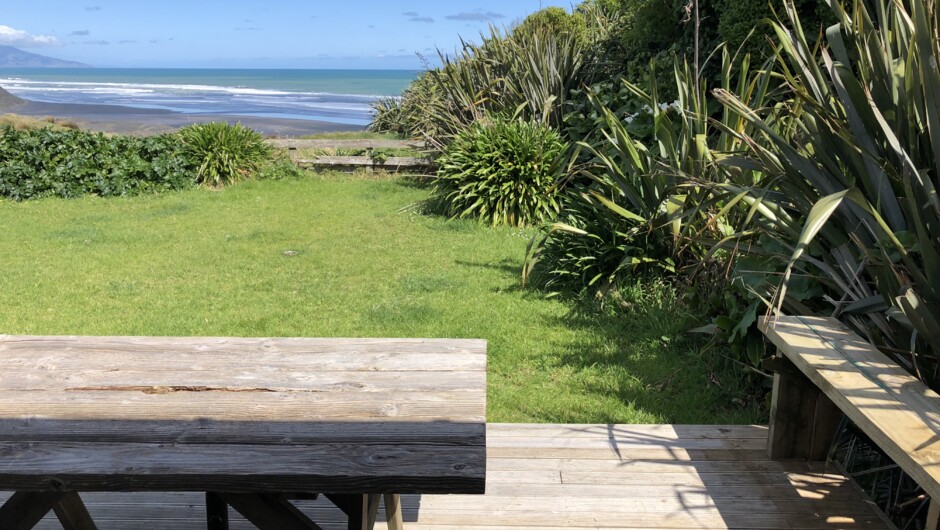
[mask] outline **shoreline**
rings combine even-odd
[[[37,117],[53,117],[58,120],[73,121],[83,130],[116,134],[143,136],[172,132],[191,124],[218,121],[243,124],[266,136],[289,137],[340,131],[365,131],[365,126],[343,124],[323,121],[224,114],[188,114],[162,109],[150,109],[113,105],[103,105],[72,103],[46,103],[20,99],[21,103],[0,108],[0,113]]]

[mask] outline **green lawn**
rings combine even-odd
[[[735,403],[736,377],[725,371],[714,372],[682,336],[688,324],[669,301],[668,290],[654,285],[636,289],[633,311],[622,317],[570,314],[569,304],[519,289],[520,261],[531,233],[512,228],[493,229],[468,222],[450,222],[400,209],[424,197],[427,191],[403,181],[330,176],[297,180],[252,182],[216,192],[201,190],[128,199],[46,200],[20,203],[0,202],[0,293],[0,332],[12,334],[465,337],[489,340],[489,421],[517,422],[735,423],[760,421],[759,411]]]

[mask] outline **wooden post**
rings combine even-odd
[[[65,530],[98,530],[92,518],[77,492],[67,492],[53,508],[54,512]]]
[[[260,530],[324,530],[283,497],[275,494],[236,494],[224,493],[223,497],[224,501]]]
[[[938,521],[940,521],[940,503],[935,499],[931,498],[928,511],[927,518],[925,522],[924,530],[938,530]]]
[[[30,530],[43,519],[48,512],[52,510],[65,494],[64,492],[15,492],[0,509],[0,520],[3,530]]]
[[[337,504],[348,516],[347,530],[373,530],[376,521],[379,503],[382,495],[370,494],[342,496],[346,498],[346,504],[345,508]]]
[[[384,494],[384,500],[386,519],[388,530],[403,530],[403,518],[400,500],[400,496],[397,494]]]
[[[786,358],[780,355],[765,362],[764,366],[775,371],[772,396],[770,426],[767,451],[770,458],[775,460],[794,459],[805,459],[811,461],[822,461],[827,459],[830,446],[843,416],[838,407]]]
[[[221,494],[207,491],[206,496],[207,530],[229,530],[229,521],[228,506]]]

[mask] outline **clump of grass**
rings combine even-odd
[[[439,159],[439,167],[428,209],[454,217],[473,218],[495,225],[525,226],[540,222],[558,213],[559,205],[556,183],[560,170],[560,158],[566,147],[557,132],[542,124],[500,118],[476,122],[456,136]]]
[[[0,116],[0,128],[9,126],[16,130],[23,130],[30,131],[50,127],[57,130],[67,129],[74,130],[79,130],[80,128],[78,124],[70,120],[64,120],[50,116],[41,118],[14,114],[5,114]]]
[[[262,135],[255,131],[240,124],[233,125],[223,122],[190,125],[180,130],[179,134],[185,144],[185,152],[194,162],[197,167],[197,183],[214,188],[232,184],[244,179],[272,157],[273,151]]]

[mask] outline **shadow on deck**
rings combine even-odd
[[[402,496],[405,525],[409,530],[470,529],[476,530],[681,528],[686,529],[828,529],[851,528],[886,529],[890,527],[850,480],[820,463],[770,461],[766,455],[767,428],[758,426],[586,425],[489,424],[487,436],[487,492],[485,496]],[[204,496],[198,493],[83,494],[100,530],[136,528],[183,530],[205,528]],[[325,530],[344,530],[340,512],[326,500],[297,502]],[[232,529],[253,528],[232,512]],[[47,518],[37,529],[61,529],[55,518]]]

